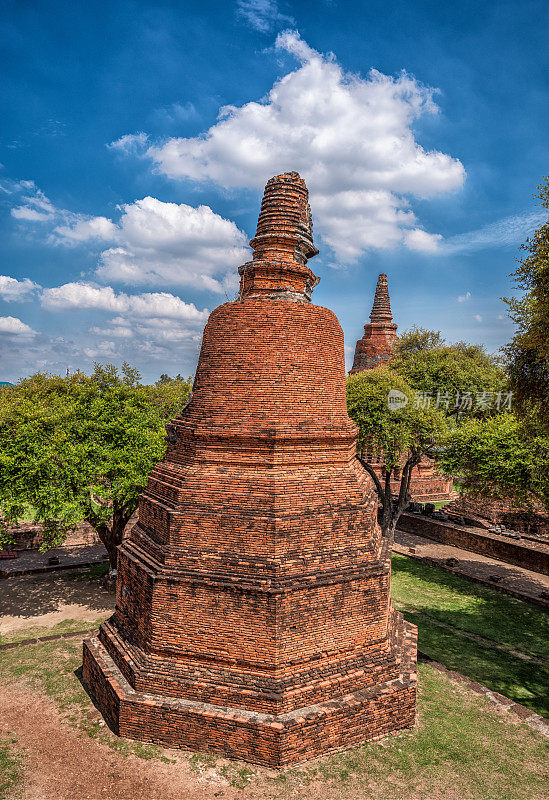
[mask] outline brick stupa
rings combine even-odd
[[[397,326],[393,321],[390,304],[387,275],[379,274],[369,323],[365,324],[363,337],[357,341],[355,351],[353,366],[350,372],[352,374],[368,369],[376,368],[385,364],[389,361],[393,354],[397,336]]]
[[[390,603],[390,550],[376,522],[377,502],[371,482],[355,456],[357,430],[346,412],[343,332],[333,312],[310,303],[311,291],[318,281],[306,262],[315,253],[306,185],[296,172],[269,179],[262,203],[252,261],[240,268],[240,298],[215,309],[206,326],[190,404],[169,426],[167,453],[152,473],[139,505],[139,521],[119,550],[116,610],[97,635],[84,643],[83,678],[106,719],[117,734],[166,746],[219,752],[232,757],[272,766],[290,764],[414,724],[416,679],[416,629],[395,612]]]
[[[396,333],[398,325],[394,323],[391,310],[387,274],[379,274],[369,323],[364,326],[364,336],[356,344],[353,366],[349,374],[387,366],[394,354],[397,337]],[[453,479],[443,476],[435,470],[433,460],[423,455],[421,462],[413,469],[410,490],[412,500],[419,502],[451,501],[456,495],[453,489]],[[370,463],[381,477],[384,473],[383,461],[375,461],[376,456],[371,455]],[[397,468],[392,486],[393,491],[397,496],[400,489],[400,472]]]

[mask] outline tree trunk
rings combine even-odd
[[[86,519],[96,531],[101,541],[104,545],[107,551],[109,559],[109,575],[112,577],[116,575],[118,547],[122,542],[126,526],[136,508],[136,504],[122,504],[114,500],[112,510],[112,523],[110,527],[106,522],[98,519],[90,507]]]
[[[382,535],[390,541],[392,545],[397,524],[400,517],[410,503],[409,493],[412,471],[421,459],[421,455],[414,451],[407,460],[402,470],[396,509],[393,504],[393,495],[391,487],[391,478],[394,471],[385,467],[384,487],[372,466],[364,458],[362,453],[357,457],[372,479],[381,504],[381,525]]]
[[[109,573],[112,574],[116,573],[117,567],[117,560],[118,548],[111,534],[106,540],[102,540],[107,550],[108,555],[109,559]]]

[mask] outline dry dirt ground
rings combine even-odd
[[[69,576],[63,573],[57,575],[45,574],[8,578],[0,581],[0,635],[7,635],[15,631],[31,631],[38,628],[50,628],[67,620],[79,621],[83,623],[93,623],[102,616],[107,616],[114,606],[114,593],[105,590],[100,581],[78,580],[77,576]],[[87,625],[83,624],[81,629],[86,629]]]
[[[228,760],[218,756],[142,746],[112,735],[80,685],[81,637],[37,645],[27,645],[0,653],[0,742],[13,742],[13,749],[23,768],[22,783],[6,796],[10,800],[188,800],[283,800],[354,800],[398,798],[409,800],[485,800],[489,797],[501,800],[549,798],[544,752],[545,740],[519,723],[518,718],[499,712],[491,704],[425,665],[421,667],[417,725],[414,730],[338,756],[331,756],[285,771],[270,770]],[[113,595],[103,589],[100,582],[65,575],[0,580],[0,631],[18,637],[28,630],[79,620],[84,628],[112,610]]]
[[[175,770],[173,765],[119,754],[64,723],[54,702],[22,688],[0,688],[0,729],[5,737],[12,732],[16,733],[18,750],[23,751],[25,767],[25,784],[23,797],[29,800],[69,800],[125,798],[135,800],[149,800],[154,797],[164,800],[195,798],[212,798],[213,794],[210,785],[201,786],[199,777],[191,774],[189,767]],[[222,800],[227,800],[232,795],[224,794]]]
[[[197,757],[188,752],[163,749],[164,762],[158,759],[150,760],[114,752],[108,746],[91,739],[66,722],[53,701],[23,687],[0,687],[0,737],[7,738],[16,733],[17,749],[23,756],[25,782],[21,797],[25,800],[202,800],[236,800],[244,797],[248,800],[262,800],[266,797],[279,797],[294,798],[302,796],[302,791],[296,788],[287,792],[274,786],[280,775],[279,771],[260,768],[254,778],[254,787],[246,787],[247,773],[256,769],[240,764],[240,772],[235,771],[234,762],[218,757]],[[308,783],[307,798],[325,800],[326,796],[321,784]],[[349,796],[336,790],[329,794],[335,800]],[[229,767],[229,777],[222,776],[224,767]]]
[[[294,800],[384,800],[389,797],[410,800],[453,800],[497,798],[501,800],[549,798],[549,787],[542,777],[545,771],[539,736],[520,725],[519,719],[496,709],[446,678],[436,675],[441,693],[436,702],[443,716],[448,713],[449,721],[430,733],[432,709],[420,702],[417,728],[372,745],[368,754],[350,751],[340,756],[326,757],[283,772],[233,762],[215,755],[203,755],[177,750],[159,749],[155,757],[138,757],[132,753],[117,752],[73,724],[53,700],[25,682],[0,685],[0,740],[13,741],[23,765],[23,783],[16,794],[7,794],[9,800],[185,800]],[[463,743],[463,731],[453,730],[462,713],[472,722],[471,753]],[[424,670],[423,685],[433,679]],[[475,725],[483,729],[475,743]],[[103,728],[109,740],[118,738]],[[98,712],[91,707],[91,715],[100,719]],[[521,776],[528,776],[524,791]]]

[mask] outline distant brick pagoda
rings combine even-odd
[[[343,333],[333,312],[309,303],[311,291],[318,281],[306,263],[315,253],[306,185],[296,172],[269,179],[262,203],[252,261],[242,266],[240,298],[215,309],[206,325],[191,403],[169,426],[167,455],[154,469],[140,501],[139,521],[119,550],[116,611],[97,636],[84,642],[84,679],[106,719],[120,735],[168,746],[212,751],[270,766],[290,764],[414,724],[416,677],[416,629],[395,612],[390,603],[390,550],[376,522],[377,501],[369,478],[355,456],[357,430],[346,411]]]
[[[373,369],[385,364],[389,361],[393,354],[397,336],[397,325],[393,322],[390,304],[387,275],[381,273],[378,278],[370,319],[370,323],[365,324],[363,337],[357,341],[355,351],[353,366],[350,372],[352,374],[368,369]]]
[[[387,274],[379,274],[369,323],[364,326],[364,336],[357,341],[351,374],[388,365],[394,354],[397,337],[396,331],[398,326],[394,323],[391,310]],[[434,468],[432,460],[424,456],[412,473],[411,490],[412,499],[417,502],[432,502],[449,501],[456,497],[453,487],[453,480],[439,474]],[[397,469],[392,490],[398,493],[400,487],[400,477]],[[371,462],[375,470],[381,475],[382,471],[382,463]]]

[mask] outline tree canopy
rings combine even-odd
[[[398,336],[395,350],[395,354],[400,357],[408,357],[415,353],[421,352],[444,346],[445,342],[440,331],[429,330],[418,326],[413,326],[412,328],[403,332]]]
[[[516,334],[506,349],[510,382],[515,393],[518,411],[525,417],[535,416],[537,424],[549,431],[549,215],[548,218],[521,247],[525,255],[519,262],[519,266],[514,274],[516,287],[524,292],[521,297],[506,299],[510,316],[517,326]],[[549,212],[549,176],[539,186],[537,196],[543,208]]]
[[[394,356],[390,364],[391,370],[401,375],[420,394],[425,405],[429,405],[450,415],[467,414],[484,416],[502,410],[510,405],[512,400],[507,388],[505,375],[499,357],[489,354],[482,345],[459,342],[448,345],[438,332],[415,327],[399,336]]]
[[[443,469],[449,474],[455,475],[461,482],[463,490],[479,497],[504,499],[523,509],[532,511],[541,506],[549,513],[549,436],[540,434],[533,436],[530,429],[526,430],[523,422],[511,413],[505,413],[488,419],[470,419],[455,427],[447,438],[439,458]]]
[[[359,428],[358,450],[361,461],[373,480],[380,500],[382,511],[382,528],[384,535],[391,537],[401,514],[409,504],[410,498],[409,493],[412,470],[420,461],[423,455],[436,456],[438,445],[447,433],[448,421],[444,413],[434,408],[424,406],[417,393],[403,377],[391,369],[385,368],[363,371],[350,376],[347,381],[347,401],[348,413]],[[394,498],[390,482],[395,480],[397,472],[401,475],[398,496]],[[383,475],[379,475],[373,465],[382,464]]]
[[[145,487],[149,472],[165,453],[165,421],[183,408],[190,388],[187,381],[160,387],[140,386],[138,371],[125,364],[120,375],[113,364],[97,365],[91,378],[79,372],[67,377],[39,374],[0,390],[0,506],[7,521],[16,522],[27,505],[34,509],[36,520],[47,522],[44,546],[53,546],[61,542],[69,530],[82,520],[89,521],[108,550],[111,566],[116,564],[116,547],[121,541],[125,526],[137,507],[139,494]]]

